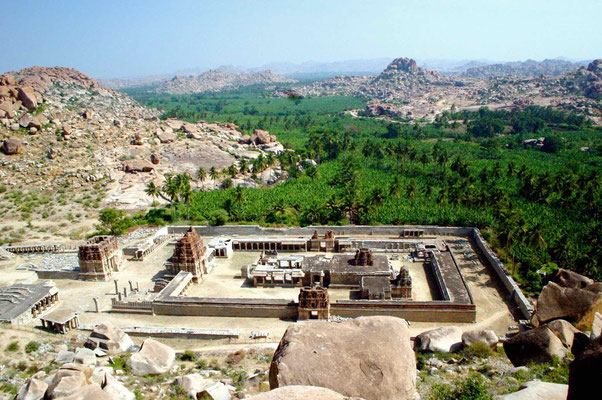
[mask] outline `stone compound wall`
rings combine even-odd
[[[377,226],[361,226],[357,225],[335,226],[316,226],[281,228],[264,228],[257,225],[225,225],[223,226],[196,226],[194,227],[201,236],[255,236],[272,235],[276,236],[280,235],[287,236],[306,236],[311,237],[316,230],[322,236],[328,231],[334,231],[336,236],[360,235],[392,235],[399,236],[403,230],[423,230],[426,235],[451,236],[469,236],[473,228],[461,227],[417,226],[393,226],[389,225]],[[169,234],[183,235],[189,228],[189,226],[167,226]]]
[[[476,228],[472,228],[470,237],[481,252],[492,269],[496,274],[504,286],[513,301],[521,311],[525,319],[530,320],[534,311],[533,305],[530,302],[524,295],[521,290],[511,276],[502,263],[488,245],[482,235],[479,229]]]

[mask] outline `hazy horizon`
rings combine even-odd
[[[276,63],[327,63],[354,60],[391,59],[401,57],[435,61],[487,60],[491,62],[503,62],[563,58],[578,61],[602,57],[602,37],[598,30],[598,19],[602,12],[602,1],[581,1],[578,8],[566,1],[542,1],[495,0],[484,3],[477,1],[408,1],[401,4],[349,1],[316,2],[312,0],[301,3],[289,1],[215,1],[187,2],[131,1],[124,4],[111,0],[100,3],[85,0],[76,3],[63,1],[48,2],[38,1],[6,3],[1,17],[0,32],[7,38],[0,46],[4,55],[0,63],[0,71],[16,70],[35,65],[72,67],[96,78],[129,78],[153,75],[168,75],[187,70],[201,71],[227,65],[255,68]]]

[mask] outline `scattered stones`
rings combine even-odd
[[[323,388],[322,387],[308,386],[293,385],[275,389],[271,391],[253,396],[250,397],[249,400],[318,400],[316,399],[325,400],[351,400],[352,398],[344,396],[329,389]],[[359,398],[353,398],[353,400],[363,400]]]
[[[326,387],[346,396],[357,396],[369,399],[412,399],[415,388],[416,372],[415,358],[411,345],[407,323],[402,319],[391,317],[360,317],[339,323],[320,321],[309,321],[290,326],[285,333],[275,353],[270,369],[270,386],[274,388],[292,385],[309,385]]]
[[[230,393],[227,386],[220,382],[213,382],[198,393],[196,398],[202,399],[215,400],[230,400],[231,398]]]
[[[160,158],[156,153],[152,153],[150,157],[151,163],[155,165],[159,164],[160,162]]]
[[[447,352],[459,350],[462,346],[463,339],[462,338],[462,331],[460,328],[453,326],[448,326],[435,329],[424,332],[416,336],[414,343],[414,349],[418,351],[435,352]]]
[[[58,151],[53,148],[49,149],[49,150],[47,154],[47,157],[52,160],[53,159],[57,158],[58,154]]]
[[[81,114],[83,118],[88,120],[92,118],[93,114],[93,111],[91,109],[87,109]]]
[[[139,352],[135,353],[128,359],[127,364],[134,375],[155,375],[165,373],[169,371],[175,359],[175,352],[172,348],[161,343],[153,339],[146,339],[143,343]]]

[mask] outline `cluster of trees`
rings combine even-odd
[[[295,112],[277,116],[268,112],[267,98],[260,103],[251,101],[260,111],[255,120],[266,118],[272,132],[295,148],[296,152],[287,152],[277,160],[292,178],[271,188],[252,189],[239,187],[207,192],[192,192],[187,207],[172,203],[169,208],[149,211],[148,218],[205,221],[215,224],[237,221],[284,225],[329,224],[428,224],[478,226],[525,289],[537,291],[542,283],[542,275],[559,267],[568,268],[602,280],[601,229],[601,181],[602,151],[581,152],[578,148],[601,142],[602,130],[590,127],[584,117],[541,107],[530,107],[523,111],[448,112],[437,123],[423,126],[363,119],[356,120],[332,113],[332,104],[308,113],[311,119],[307,129],[286,130],[281,124],[284,119],[297,118]],[[544,131],[550,152],[536,152],[521,148],[522,134]],[[256,160],[258,165],[237,164],[222,171],[231,174],[259,170],[270,162]],[[309,158],[318,161],[319,166],[304,165],[298,161]],[[308,108],[314,107],[314,99],[303,99],[300,104]],[[230,118],[227,104],[220,117]],[[177,198],[186,200],[187,195],[179,194]]]

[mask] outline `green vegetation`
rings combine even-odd
[[[30,353],[34,352],[38,350],[40,346],[40,343],[38,342],[32,341],[28,343],[27,344],[25,347],[25,351],[26,353]]]
[[[15,352],[19,350],[19,347],[18,342],[12,342],[6,347],[6,351],[11,352]]]
[[[602,192],[601,188],[602,130],[591,126],[584,117],[540,107],[530,107],[523,111],[447,112],[431,124],[420,125],[340,115],[341,110],[364,107],[364,100],[345,97],[290,99],[268,98],[264,90],[246,91],[183,96],[135,95],[139,100],[166,110],[164,117],[177,117],[192,120],[199,118],[240,124],[245,132],[258,128],[267,129],[296,151],[286,153],[265,169],[278,165],[290,173],[291,179],[267,189],[231,188],[208,192],[181,192],[179,196],[169,196],[172,201],[167,208],[150,210],[147,214],[124,218],[127,223],[206,222],[216,225],[227,223],[258,223],[264,225],[355,224],[423,224],[469,226],[478,227],[525,290],[535,292],[544,284],[545,276],[560,266],[602,280],[601,226]],[[524,139],[546,137],[543,148],[523,148]],[[308,158],[318,161],[318,168],[299,168],[299,162]],[[218,171],[208,171],[213,180]]]
[[[466,378],[459,379],[454,385],[442,384],[438,384],[433,387],[432,392],[427,398],[429,400],[492,400],[493,398],[489,395],[482,376],[476,373],[472,373]]]

